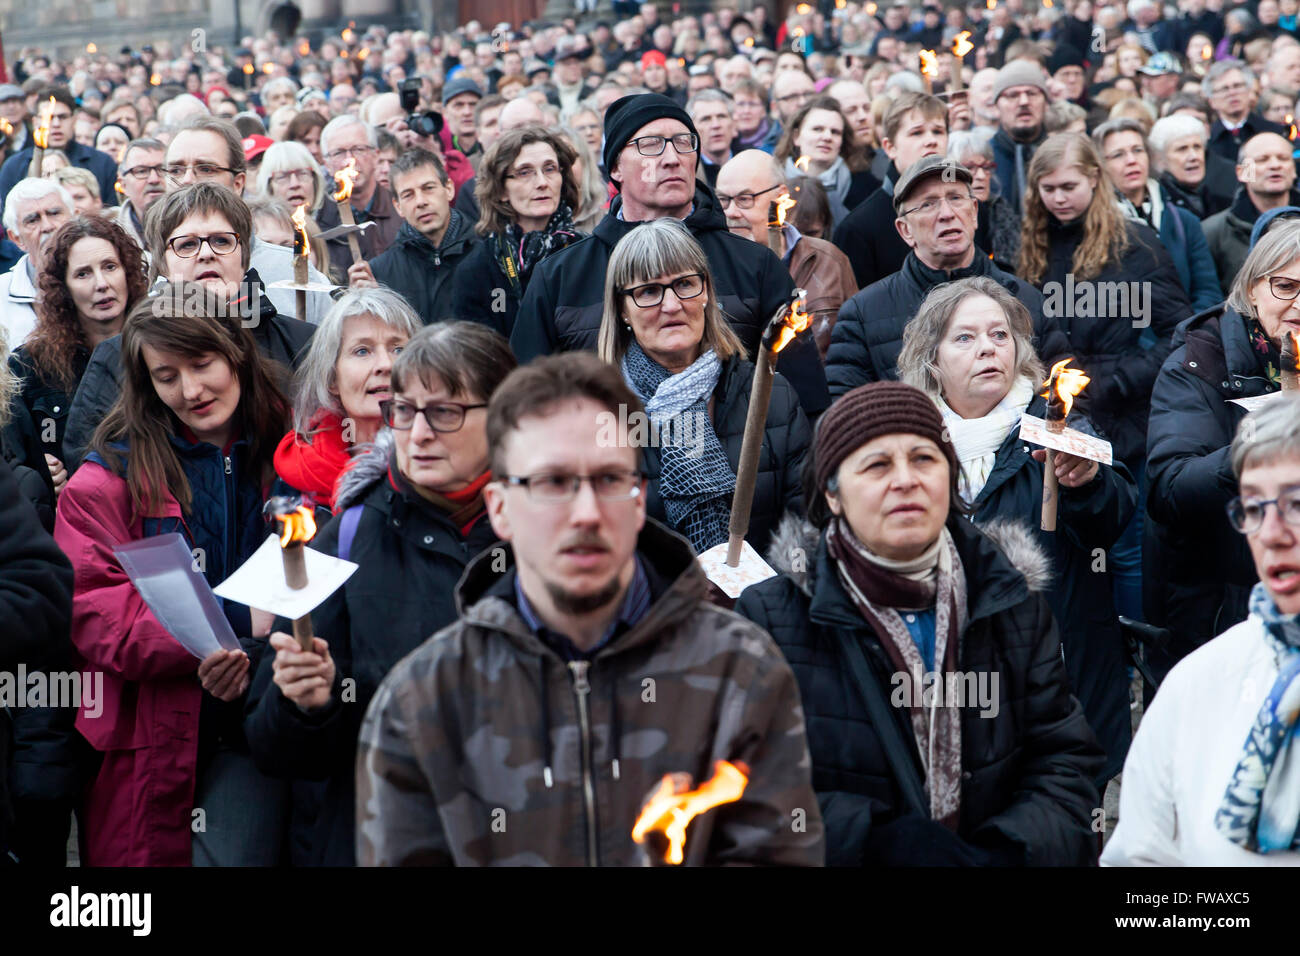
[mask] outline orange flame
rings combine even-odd
[[[866,13],[870,16],[874,16],[876,13],[878,8],[876,2],[869,2],[864,8]]]
[[[358,174],[355,157],[350,157],[347,165],[335,173],[335,181],[338,189],[331,197],[337,202],[342,202],[348,200],[352,193],[355,179]]]
[[[996,9],[998,0],[986,0],[986,7],[989,11]]]
[[[959,58],[962,58],[974,49],[974,45],[968,41],[972,32],[967,30],[960,33],[954,40],[952,50],[953,54]]]
[[[744,45],[749,48],[752,48],[754,45],[754,37],[746,37],[744,41]]]
[[[156,86],[161,85],[161,76],[157,73],[152,73],[149,81],[151,85]]]
[[[262,70],[265,74],[269,75],[273,72],[274,68],[274,64],[268,61],[262,65]]]
[[[287,548],[290,544],[299,543],[305,543],[311,540],[317,530],[312,509],[304,505],[289,513],[275,515],[276,519],[282,523],[280,542],[282,548]]]
[[[747,767],[726,761],[717,761],[714,766],[714,775],[694,790],[678,791],[679,784],[674,775],[664,776],[637,819],[632,832],[633,841],[642,845],[650,832],[661,832],[667,839],[669,845],[664,859],[675,866],[683,862],[687,827],[693,818],[719,805],[737,801],[743,793],[748,783]]]
[[[311,52],[310,42],[304,39],[299,45],[298,51],[301,56],[308,56]]]
[[[369,57],[371,50],[367,47],[362,47],[357,53],[356,55],[358,59],[364,60]]]
[[[842,10],[846,8],[846,0],[835,0],[835,5],[836,9]]]
[[[1054,5],[1053,0],[1043,0],[1043,7],[1051,9]]]
[[[0,117],[0,130],[4,135],[6,137],[10,136],[13,132],[13,126],[6,120]]]
[[[38,124],[33,129],[33,142],[36,147],[43,149],[48,146],[49,129],[55,104],[55,98],[51,96],[47,106],[42,107]]]
[[[922,75],[930,77],[932,79],[938,75],[938,65],[936,52],[933,50],[920,50],[921,71]]]
[[[806,3],[799,3],[796,7],[797,14],[802,15],[808,15],[812,10],[811,4]]]
[[[804,155],[799,157],[794,161],[794,165],[803,172],[807,174],[810,163],[810,157]]]
[[[291,217],[295,230],[294,254],[304,258],[308,258],[308,235],[306,225],[306,203],[300,203]]]
[[[1284,121],[1284,125],[1289,129],[1288,136],[1293,142],[1300,133],[1297,128],[1292,114],[1287,114]]]
[[[787,211],[797,205],[797,200],[788,194],[782,196],[776,201],[777,209],[777,223],[784,228]]]
[[[1213,57],[1213,49],[1211,44],[1208,43],[1203,45],[1201,52],[1201,59],[1207,61]]]
[[[804,300],[800,298],[795,300],[784,320],[776,341],[772,348],[773,354],[778,353],[799,333],[808,328],[813,318],[809,313],[802,311],[804,306]]]
[[[355,41],[355,33],[350,27],[344,29],[341,33],[341,37],[344,42],[350,45]]]
[[[247,63],[242,68],[243,72],[247,75],[252,75],[255,71],[255,67],[251,63]]]
[[[87,44],[86,49],[87,54],[95,54],[97,51],[97,45],[92,42]]]
[[[1044,390],[1041,394],[1050,399],[1050,391],[1054,390],[1064,409],[1063,418],[1069,415],[1074,399],[1091,380],[1082,370],[1067,367],[1074,359],[1066,358],[1053,365],[1048,379],[1042,386]]]

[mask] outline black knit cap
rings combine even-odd
[[[942,417],[933,401],[917,388],[899,382],[883,381],[860,386],[846,393],[831,405],[818,423],[813,449],[817,490],[823,493],[843,461],[856,450],[879,436],[893,434],[914,434],[933,440],[947,458],[952,474],[957,476],[959,468],[955,450],[947,436]]]
[[[663,118],[679,119],[698,140],[698,133],[688,113],[672,99],[656,93],[626,95],[609,106],[605,114],[603,160],[604,167],[607,172],[613,168],[618,156],[637,131],[647,124]],[[673,149],[672,144],[665,144],[665,149]]]

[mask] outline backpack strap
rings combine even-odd
[[[364,506],[361,502],[351,506],[344,511],[341,518],[338,541],[337,557],[342,560],[350,560],[350,551]]]

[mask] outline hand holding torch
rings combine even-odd
[[[314,536],[316,528],[312,509],[301,503],[300,497],[278,496],[270,499],[266,507],[267,512],[281,524],[281,545],[286,583],[292,590],[302,590],[308,583],[305,556],[305,545]],[[311,616],[309,612],[293,621],[293,636],[305,653],[313,650]]]
[[[1073,359],[1067,358],[1053,365],[1047,382],[1043,383],[1048,404],[1045,417],[1046,429],[1053,434],[1061,434],[1075,398],[1090,381],[1089,377],[1081,370],[1066,367]],[[1055,450],[1047,447],[1045,456],[1040,526],[1042,531],[1056,531],[1059,496],[1059,480],[1055,471]]]
[[[347,226],[356,226],[355,219],[350,201],[355,179],[358,174],[355,157],[351,157],[344,168],[335,173],[335,181],[338,188],[331,196],[337,205],[341,223]],[[359,248],[359,243],[355,231],[349,231],[347,237],[353,265],[359,263],[362,257]]]

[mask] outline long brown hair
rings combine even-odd
[[[578,153],[559,133],[535,124],[504,132],[483,156],[476,174],[476,195],[481,211],[476,230],[481,236],[504,232],[507,225],[517,220],[517,214],[509,204],[505,183],[505,178],[514,162],[525,147],[535,143],[545,143],[554,150],[562,174],[561,199],[577,215],[581,202],[579,185],[572,169]]]
[[[803,124],[810,113],[814,110],[824,110],[839,115],[843,123],[842,141],[840,155],[851,171],[858,171],[867,168],[867,163],[853,130],[838,101],[828,95],[821,95],[814,98],[798,110],[780,139],[774,151],[775,158],[783,161],[787,159],[795,158],[796,143]]]
[[[192,503],[192,491],[170,438],[182,427],[178,419],[158,394],[143,354],[144,345],[194,358],[212,352],[226,360],[240,381],[241,393],[234,423],[250,448],[245,471],[267,485],[273,476],[273,450],[288,429],[292,412],[283,390],[285,370],[260,352],[252,335],[222,299],[200,283],[164,284],[156,295],[139,302],[127,318],[122,335],[123,388],[120,397],[93,435],[91,447],[114,473],[122,474],[122,455],[127,454],[125,474],[136,516],[160,514],[169,492],[188,513]]]
[[[54,236],[38,281],[41,293],[35,305],[38,321],[35,330],[23,346],[41,377],[58,382],[65,391],[71,391],[76,385],[74,356],[78,348],[88,348],[88,342],[67,284],[68,263],[72,249],[81,239],[96,238],[108,242],[114,249],[127,280],[127,297],[123,310],[126,315],[147,293],[147,282],[143,258],[139,247],[119,225],[102,217],[77,217],[62,226]]]
[[[1029,165],[1025,194],[1023,198],[1024,214],[1017,274],[1031,283],[1039,284],[1047,271],[1050,214],[1041,198],[1038,187],[1042,178],[1066,167],[1075,166],[1087,176],[1095,177],[1096,183],[1091,201],[1083,217],[1083,240],[1074,252],[1071,267],[1076,279],[1093,279],[1110,263],[1116,260],[1129,245],[1126,221],[1115,199],[1115,190],[1096,149],[1085,134],[1061,132],[1050,136],[1039,146]]]

